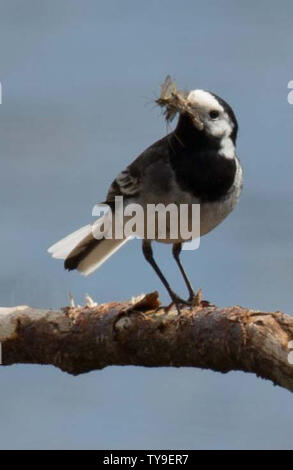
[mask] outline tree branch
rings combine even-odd
[[[51,364],[71,374],[75,375],[112,365],[135,365],[151,367],[163,366],[204,368],[226,373],[232,370],[252,372],[293,392],[293,366],[288,359],[290,351],[288,343],[293,339],[293,318],[279,312],[270,313],[257,311],[237,306],[220,309],[203,301],[196,307],[183,309],[181,316],[177,316],[174,308],[167,313],[162,309],[156,310],[160,304],[157,292],[155,292],[126,302],[115,302],[99,305],[90,302],[84,307],[67,307],[57,311],[20,306],[11,308],[0,308],[0,341],[2,345],[2,365],[9,365],[17,363]]]

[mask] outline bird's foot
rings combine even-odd
[[[172,302],[170,305],[161,305],[154,310],[153,313],[155,314],[163,310],[165,314],[167,314],[172,306]]]
[[[200,306],[202,301],[202,291],[201,289],[196,293],[192,293],[188,299],[189,300],[185,300],[180,297],[176,294],[172,295],[172,301],[169,305],[165,306],[159,306],[155,311],[155,313],[160,310],[164,310],[164,311],[167,315],[173,306],[175,306],[177,311],[178,315],[181,315],[181,310],[182,306],[187,306],[191,308],[193,307]]]
[[[180,307],[184,306],[188,306],[191,310],[194,307],[198,307],[202,305],[202,291],[200,288],[197,293],[193,292],[189,296],[188,300],[185,300],[176,295],[175,294],[173,298],[172,296],[172,302],[169,307],[170,309],[170,306],[175,305],[178,313],[180,316],[181,312]]]
[[[187,302],[192,307],[201,306],[202,304],[202,289],[200,289],[196,292],[198,293],[192,292],[190,295]]]
[[[169,313],[169,312],[173,306],[175,306],[178,314],[179,316],[181,313],[180,306],[188,304],[187,303],[187,302],[176,295],[178,294],[173,294],[171,298],[172,300],[170,304],[166,305],[161,305],[154,311],[155,313],[161,310],[164,310],[164,313]]]
[[[181,315],[181,307],[184,306],[189,306],[191,305],[188,299],[188,301],[187,301],[181,298],[176,294],[173,296],[172,297],[172,301],[171,306],[173,305],[176,307],[178,315]]]
[[[161,310],[164,310],[164,313],[167,314],[175,304],[175,303],[173,300],[170,304],[166,305],[161,305],[155,309],[154,313],[155,313]],[[177,310],[178,312],[178,309]]]

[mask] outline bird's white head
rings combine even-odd
[[[237,131],[237,121],[231,107],[223,100],[210,92],[201,89],[197,89],[192,91],[188,94],[187,99],[190,104],[195,110],[201,122],[206,133],[216,138],[223,139],[231,137],[235,142]]]

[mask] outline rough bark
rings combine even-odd
[[[36,309],[25,306],[0,309],[0,341],[2,345],[2,365],[9,365],[19,363],[42,364],[51,364],[71,374],[75,375],[112,365],[132,365],[152,367],[164,366],[205,368],[225,373],[232,370],[251,372],[276,384],[293,391],[293,366],[290,359],[290,343],[293,339],[293,318],[280,312],[271,313],[256,311],[238,306],[219,308],[203,301],[196,307],[183,309],[180,317],[173,308],[167,313],[162,309],[156,310],[160,304],[157,292],[139,297],[128,302],[115,302],[99,305],[90,302],[84,307],[67,307],[56,311],[44,309]]]

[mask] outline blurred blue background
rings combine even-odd
[[[292,141],[293,109],[287,102],[287,83],[293,79],[292,19],[293,7],[291,0],[274,1],[190,0],[150,0],[146,3],[139,0],[43,0],[1,0],[0,5],[0,79],[3,89],[3,102],[0,107],[0,176],[1,232],[0,306],[24,304],[54,308],[66,305],[71,290],[77,302],[82,303],[87,292],[98,302],[129,298],[133,295],[160,289],[162,302],[168,299],[158,280],[143,259],[138,241],[130,242],[90,278],[63,271],[62,263],[51,259],[46,252],[48,246],[90,220],[93,204],[104,199],[108,186],[118,172],[146,147],[167,132],[159,109],[152,106],[161,82],[169,72],[183,89],[204,88],[216,92],[233,106],[240,123],[238,150],[245,172],[244,191],[238,208],[223,224],[202,240],[199,251],[183,253],[183,261],[196,287],[202,287],[206,298],[220,306],[238,304],[258,309],[281,310],[290,314],[292,309],[293,247],[292,175],[293,171]],[[112,367],[73,378],[50,366],[18,365],[0,369],[0,447],[4,449],[74,449],[175,448],[179,449],[292,448],[293,404],[292,394],[254,376],[242,373],[221,374],[193,369],[148,369],[129,367]],[[156,245],[158,260],[179,292],[185,295],[184,286],[169,254],[170,247]]]

